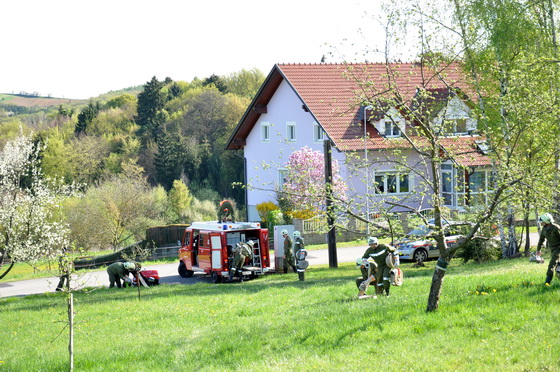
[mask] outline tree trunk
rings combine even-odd
[[[74,349],[73,345],[74,331],[74,316],[73,297],[73,293],[69,293],[68,298],[68,311],[69,333],[69,342],[68,346],[69,354],[69,371],[73,372],[74,368]]]
[[[527,211],[524,215],[524,221],[525,237],[524,256],[529,258],[530,254],[530,225],[528,208],[527,207]]]
[[[439,259],[435,269],[432,277],[432,281],[429,295],[427,307],[426,311],[430,312],[438,310],[439,302],[443,285],[446,267],[441,269],[439,265],[440,261]],[[446,262],[442,260],[442,264]]]
[[[510,204],[508,202],[508,247],[507,258],[514,257],[518,251],[518,246],[517,237],[515,231],[515,219],[513,210]]]
[[[10,266],[1,274],[0,275],[0,280],[2,279],[10,272],[14,265],[14,261],[11,261]]]

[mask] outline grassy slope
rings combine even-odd
[[[404,264],[405,282],[402,287],[393,287],[391,298],[356,300],[357,290],[353,281],[358,273],[353,264],[343,264],[337,269],[315,267],[308,270],[305,282],[298,282],[296,274],[267,276],[249,282],[232,284],[165,285],[143,290],[139,301],[135,290],[102,289],[76,295],[75,368],[81,371],[152,371],[196,370],[201,371],[284,371],[288,370],[353,371],[375,370],[396,371],[418,371],[557,370],[559,341],[553,336],[559,313],[558,299],[559,281],[548,287],[542,286],[545,267],[520,259],[502,261],[481,265],[462,265],[456,261],[446,277],[439,312],[427,314],[425,310],[434,262],[429,262],[427,268],[413,269],[410,264]],[[64,370],[67,362],[67,332],[64,328],[66,313],[64,294],[47,294],[0,300],[0,312],[4,331],[0,341],[0,370],[13,371]],[[477,289],[485,289],[489,294],[476,294]]]

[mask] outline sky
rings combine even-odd
[[[0,93],[37,93],[42,96],[76,99],[87,99],[112,91],[145,84],[154,76],[161,81],[168,77],[176,81],[192,81],[194,77],[205,78],[214,74],[224,76],[247,69],[257,68],[267,75],[276,63],[320,63],[323,54],[330,63],[374,61],[380,57],[373,50],[383,44],[379,23],[375,21],[379,0],[164,0],[18,0],[2,2],[0,6],[0,34],[2,38],[2,57],[0,61]]]

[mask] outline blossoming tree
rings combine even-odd
[[[307,210],[317,213],[324,212],[326,208],[327,191],[325,185],[325,164],[323,152],[313,150],[306,146],[291,154],[286,164],[286,179],[282,188],[281,194],[295,210]],[[332,189],[333,197],[337,199],[344,199],[345,193],[348,188],[346,184],[339,173],[340,168],[337,161],[333,159],[332,164]]]
[[[63,197],[69,189],[65,187],[55,187],[46,179],[42,175],[39,165],[39,146],[33,143],[30,137],[22,135],[7,143],[0,153],[0,268],[8,258],[11,264],[0,275],[0,279],[4,278],[16,262],[24,262],[32,264],[41,259],[52,259],[62,255],[62,248],[68,245],[67,235],[69,230],[62,221],[60,210]]]

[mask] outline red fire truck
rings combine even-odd
[[[181,244],[181,248],[178,250],[179,262],[178,272],[180,276],[186,278],[190,277],[196,272],[203,272],[211,275],[212,282],[217,283],[221,282],[224,277],[229,279],[231,253],[237,243],[251,240],[254,242],[252,260],[247,259],[243,268],[243,277],[254,278],[267,272],[270,265],[268,238],[268,230],[261,228],[259,223],[240,222],[236,223],[228,222],[194,222],[185,230]]]

